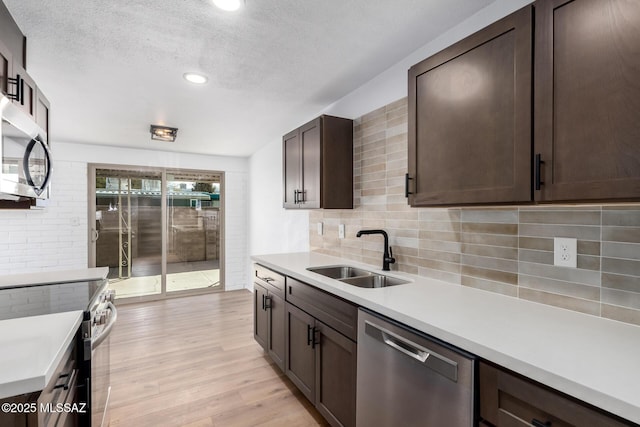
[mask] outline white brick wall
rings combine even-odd
[[[225,171],[225,242],[225,285],[228,290],[245,288],[248,281],[248,192],[247,188],[248,174],[248,161],[243,158],[222,157],[117,148],[76,144],[56,143],[54,153],[54,172],[52,178],[52,196],[47,207],[42,210],[18,211],[0,210],[0,275],[80,268],[88,267],[88,180],[87,175],[88,163],[103,163]]]
[[[87,163],[57,160],[52,178],[52,196],[47,207],[41,210],[18,211],[0,210],[0,274],[7,274],[53,270],[61,270],[86,267],[88,262],[87,237]]]

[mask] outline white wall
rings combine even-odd
[[[244,287],[247,281],[248,238],[247,234],[248,226],[248,162],[246,158],[198,155],[91,145],[63,143],[53,141],[52,146],[54,158],[54,167],[52,179],[52,196],[45,210],[19,211],[0,211],[0,274],[83,268],[88,267],[88,204],[87,177],[88,163],[104,163],[108,164],[212,170],[225,172],[225,202],[226,212],[225,235],[225,285],[227,289],[238,289]]]
[[[250,240],[249,253],[254,254],[259,254],[306,251],[309,246],[309,234],[307,230],[309,219],[307,210],[282,209],[283,200],[282,163],[281,141],[277,140],[267,145],[253,155],[249,160],[250,176],[249,180],[250,208]]]
[[[251,213],[249,218],[250,234],[249,254],[305,251],[309,250],[308,237],[308,213],[282,209],[282,177],[281,140],[269,142],[264,148],[254,154],[249,160],[250,178],[249,190],[250,194],[249,203]],[[413,65],[524,6],[530,4],[533,0],[496,0],[496,1],[431,42],[425,45],[360,87],[316,114],[329,114],[354,119],[401,98],[407,96],[407,71]],[[314,117],[301,117],[301,125]],[[283,135],[292,129],[282,129]]]

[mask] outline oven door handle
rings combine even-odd
[[[107,309],[111,311],[112,313],[110,317],[109,322],[102,332],[96,338],[91,340],[91,349],[93,350],[97,348],[107,337],[110,333],[117,319],[117,310],[114,304],[110,302],[107,305]]]

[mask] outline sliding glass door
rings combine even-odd
[[[221,271],[222,246],[222,174],[217,172],[155,169],[92,165],[90,169],[90,187],[92,204],[89,211],[91,240],[89,260],[92,266],[109,268],[110,287],[116,290],[117,299],[144,300],[162,298],[172,295],[218,291],[224,289]]]
[[[172,292],[206,288],[221,289],[220,270],[220,237],[221,233],[220,208],[220,174],[173,170],[167,172],[166,190],[168,250],[167,257],[167,291]]]

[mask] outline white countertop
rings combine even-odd
[[[85,281],[97,280],[106,278],[109,270],[108,267],[100,267],[96,268],[89,268],[68,270],[50,271],[34,273],[28,273],[0,276],[0,287],[14,286],[35,285],[54,283]]]
[[[44,389],[51,379],[66,350],[74,338],[76,332],[82,320],[82,310],[5,320],[0,321],[0,377],[0,399]]]
[[[388,288],[366,289],[353,286],[307,271],[308,267],[346,264],[383,273],[379,268],[349,260],[313,253],[294,253],[253,256],[253,261],[329,292],[443,340],[497,364],[636,423],[640,423],[640,327],[602,318],[458,285],[398,272],[385,272],[390,275],[407,279],[413,283]]]

